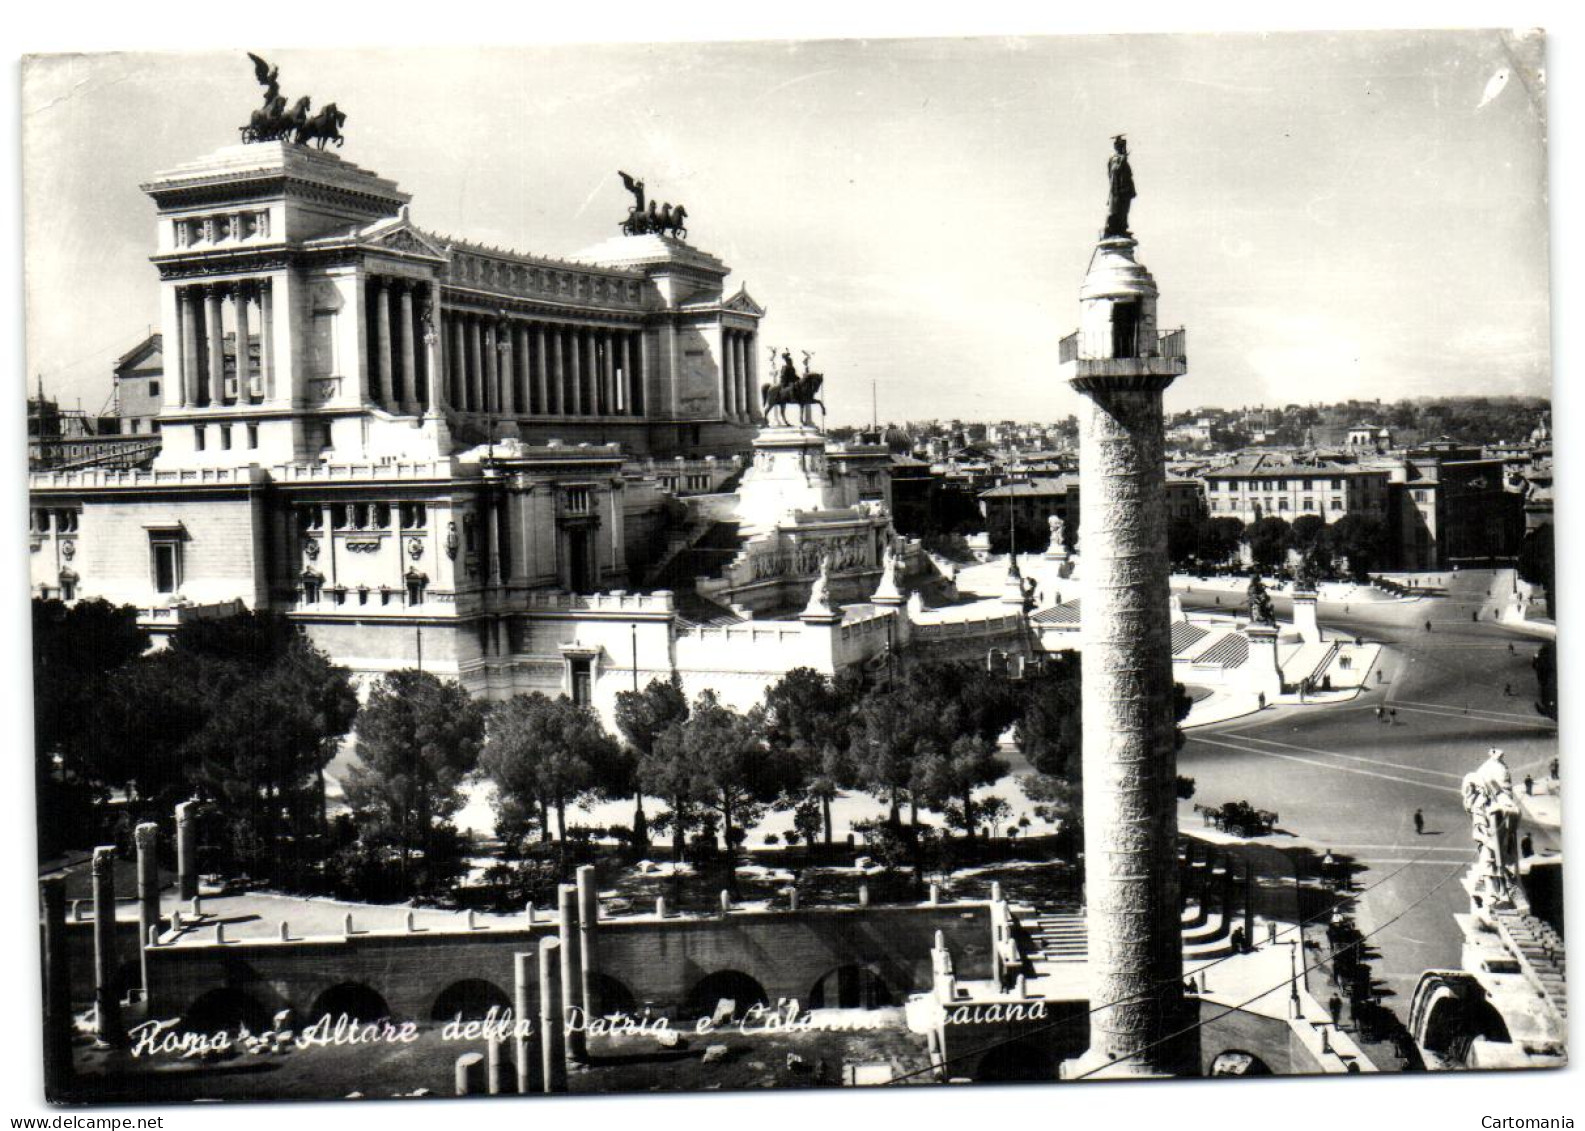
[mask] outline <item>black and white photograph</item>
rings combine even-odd
[[[30,52],[20,64],[20,346],[12,487],[25,532],[31,680],[19,669],[19,865],[27,874],[15,1024],[38,1032],[36,1103],[145,1115],[205,1102],[306,1101],[305,1118],[352,1101],[583,1096],[929,1087],[1047,1104],[1073,1094],[987,1086],[1136,1082],[1113,1096],[1176,1093],[1187,1126],[1245,1126],[1279,1094],[1233,1079],[1174,1093],[1172,1079],[1361,1076],[1314,1092],[1343,1120],[1390,1076],[1433,1081],[1568,1066],[1554,462],[1553,322],[1547,35],[1542,28],[619,40],[339,46],[236,12],[213,47]],[[1488,1110],[1573,1126],[1553,1099]]]

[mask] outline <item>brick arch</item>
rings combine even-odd
[[[689,1016],[709,1016],[721,999],[730,999],[734,1002],[739,1013],[757,1004],[769,1004],[770,998],[762,983],[757,979],[739,970],[723,969],[708,974],[697,981],[689,992],[685,1008]]]
[[[809,1008],[851,1008],[874,1009],[898,1004],[898,991],[873,963],[848,963],[834,967],[819,978],[809,989],[807,1004]]]
[[[436,996],[429,1012],[430,1020],[436,1023],[451,1021],[460,1014],[464,1021],[484,1018],[492,1007],[498,1016],[512,1007],[511,997],[494,982],[478,978],[466,978],[450,983]]]
[[[255,1033],[264,1032],[269,1026],[272,1017],[266,1006],[250,993],[239,988],[222,986],[203,992],[182,1012],[180,1027],[183,1031],[208,1034],[223,1031],[234,1032],[243,1026]]]
[[[311,1024],[328,1014],[333,1019],[344,1013],[353,1021],[374,1021],[392,1017],[391,1011],[383,994],[363,982],[345,981],[331,985],[317,994],[310,1009],[308,1020]]]

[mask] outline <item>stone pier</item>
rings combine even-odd
[[[1183,1002],[1176,831],[1175,763],[1162,393],[1186,368],[1181,332],[1162,334],[1156,329],[1156,286],[1148,271],[1134,260],[1134,239],[1114,237],[1098,243],[1081,290],[1082,328],[1063,343],[1062,358],[1069,381],[1085,400],[1080,416],[1081,476],[1085,491],[1081,528],[1085,572],[1082,591],[1084,828],[1090,992],[1090,1048],[1064,1070],[1067,1077],[1168,1075],[1191,1070],[1192,1058],[1172,1034],[1187,1023]]]
[[[565,1043],[566,1056],[580,1063],[587,1061],[587,1045],[584,1021],[585,1004],[583,992],[584,976],[580,950],[581,934],[579,927],[578,892],[576,885],[562,884],[558,889],[560,920],[560,994],[562,1005],[561,1018],[577,1018],[577,1024],[569,1028],[564,1020],[558,1020],[558,1027],[566,1032]]]

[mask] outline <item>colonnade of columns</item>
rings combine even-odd
[[[427,411],[438,411],[437,390],[430,374],[430,356],[426,313],[434,310],[434,283],[374,275],[368,278],[365,289],[368,351],[369,399],[392,413],[415,416]]]
[[[171,403],[178,408],[260,403],[274,399],[273,299],[271,282],[268,278],[181,286],[176,289],[179,347],[175,351],[177,379],[171,383]],[[251,348],[255,309],[257,313],[258,358],[256,366]],[[226,343],[228,327],[233,340],[232,363],[228,369]]]
[[[457,311],[442,316],[447,402],[455,411],[509,416],[601,416],[639,417],[645,414],[646,345],[642,330],[580,326]]]
[[[723,415],[730,419],[753,421],[760,418],[762,412],[757,393],[755,336],[752,332],[727,328],[722,330],[722,355],[721,362]]]

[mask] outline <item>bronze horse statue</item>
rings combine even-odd
[[[806,372],[787,385],[766,383],[762,387],[762,403],[765,417],[768,423],[772,412],[778,413],[780,426],[789,427],[786,411],[789,406],[796,405],[800,411],[800,424],[806,427],[813,426],[812,406],[819,405],[823,417],[826,409],[818,394],[823,384],[823,374]]]
[[[317,148],[323,150],[327,143],[334,143],[338,148],[344,144],[344,138],[340,131],[340,127],[345,124],[347,116],[333,102],[325,105],[320,111],[297,126],[294,142],[300,145],[317,142]]]

